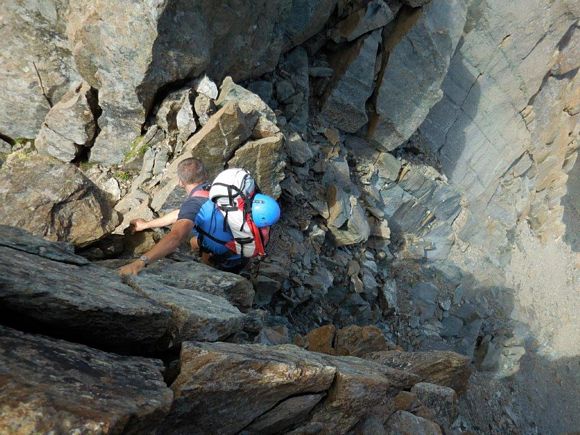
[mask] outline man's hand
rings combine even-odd
[[[137,275],[145,266],[144,262],[141,260],[137,260],[118,269],[118,271],[119,275],[123,276],[128,275]]]
[[[145,219],[137,218],[139,219],[134,219],[130,221],[130,224],[135,232],[139,232],[149,228],[147,225],[147,221],[143,220]]]

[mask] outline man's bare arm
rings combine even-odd
[[[190,236],[193,228],[193,221],[186,219],[179,219],[173,226],[170,232],[166,235],[150,250],[145,254],[149,259],[150,262],[160,259],[174,252],[180,245],[184,241]],[[137,275],[145,266],[144,262],[140,260],[137,260],[127,265],[122,267],[118,270],[120,275]]]
[[[177,221],[179,213],[179,209],[177,209],[172,211],[161,217],[148,221],[141,219],[135,219],[130,222],[131,224],[137,232],[153,228],[159,228],[169,226],[173,224]]]

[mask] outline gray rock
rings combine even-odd
[[[314,154],[310,147],[308,143],[302,139],[298,133],[294,132],[289,135],[285,143],[285,147],[289,156],[294,162],[298,164],[303,165],[309,161],[314,157]]]
[[[254,281],[255,290],[256,294],[255,299],[255,305],[259,307],[263,307],[270,304],[273,296],[282,288],[280,282],[262,275],[258,275]]]
[[[391,53],[378,91],[376,105],[376,118],[368,132],[369,138],[387,150],[393,150],[409,138],[426,118],[430,109],[442,98],[441,84],[446,74],[451,59],[462,32],[466,17],[466,6],[462,1],[455,0],[447,2],[433,2],[426,6],[417,22],[395,47]],[[415,76],[410,76],[410,71]]]
[[[350,196],[335,186],[330,186],[328,190],[327,202],[330,214],[328,220],[328,226],[330,231],[333,235],[337,246],[344,246],[363,242],[367,240],[370,235],[370,227],[364,211],[355,196]]]
[[[280,197],[281,191],[280,183],[285,177],[284,172],[285,164],[283,150],[284,137],[279,133],[277,136],[270,137],[248,142],[237,150],[234,155],[228,162],[228,167],[243,167],[251,173],[261,190],[266,194],[276,198]]]
[[[206,75],[201,78],[194,81],[193,87],[198,95],[203,95],[212,100],[218,99],[218,89],[216,84]]]
[[[322,29],[333,12],[338,0],[293,0],[283,23],[284,37],[283,50],[286,51],[303,43]]]
[[[199,95],[195,98],[194,105],[194,109],[200,123],[203,127],[208,122],[210,117],[215,111],[215,105],[213,101],[208,97],[204,95]]]
[[[254,296],[254,290],[251,283],[241,276],[225,272],[219,272],[215,269],[209,266],[193,261],[176,262],[168,260],[161,260],[150,265],[140,274],[144,277],[150,276],[158,282],[171,286],[222,297],[226,299],[240,309],[244,311],[252,307]]]
[[[287,80],[281,80],[276,82],[276,94],[278,102],[286,103],[296,92],[296,91],[291,81]]]
[[[238,309],[234,307],[224,298],[207,293],[203,293],[189,288],[180,288],[161,283],[150,275],[146,277],[142,276],[128,277],[127,282],[148,298],[171,310],[172,314],[169,325],[170,347],[187,340],[214,341],[223,340],[241,330],[243,326],[244,316]]]
[[[442,433],[441,429],[436,423],[414,415],[406,411],[397,411],[390,417],[385,426],[386,432],[387,434],[392,435],[441,435]]]
[[[434,415],[433,420],[448,432],[458,415],[458,403],[456,391],[448,387],[422,382],[415,384],[411,390],[416,396],[418,401],[423,405],[433,411]]]
[[[452,315],[442,320],[443,329],[441,332],[441,337],[458,337],[463,327],[463,321],[460,319]]]
[[[375,31],[345,51],[338,54],[330,59],[332,67],[342,73],[334,77],[329,93],[322,105],[321,114],[330,124],[344,131],[353,133],[359,130],[368,120],[366,112],[366,102],[373,92],[373,84],[375,65],[378,45],[380,41],[380,31]]]
[[[12,145],[1,138],[0,139],[0,153],[3,154],[7,154],[11,152],[12,150]]]
[[[170,94],[163,102],[157,112],[156,117],[156,122],[165,132],[175,134],[178,142],[183,143],[195,132],[196,126],[191,99],[191,89],[183,89]]]
[[[3,205],[0,209],[0,224],[15,226],[25,229],[36,235],[55,241],[67,241],[79,246],[83,246],[95,241],[112,232],[119,222],[118,214],[113,210],[105,193],[101,191],[73,165],[63,163],[50,158],[33,155],[22,155],[6,162],[0,170],[0,200]]]
[[[338,23],[335,28],[331,31],[330,35],[333,40],[338,43],[346,41],[352,41],[364,34],[385,26],[387,24],[392,21],[395,15],[383,0],[372,0],[363,7],[352,13],[346,18]]]
[[[170,409],[173,394],[162,379],[163,363],[158,360],[121,356],[96,350],[85,346],[28,334],[0,326],[0,363],[3,382],[3,393],[0,399],[0,406],[3,410],[0,421],[3,431],[10,433],[32,432],[55,433],[99,432],[114,433],[139,433],[155,429]]]
[[[68,0],[50,0],[45,2],[7,2],[3,5],[2,24],[0,28],[0,52],[2,52],[2,67],[0,71],[0,132],[5,135],[14,139],[23,138],[34,138],[39,131],[43,121],[52,104],[57,102],[69,90],[71,83],[81,80],[76,70],[69,45],[66,40],[66,32]]]
[[[379,177],[383,178],[390,181],[394,181],[398,178],[401,168],[401,161],[394,157],[392,154],[384,152],[379,154],[378,158],[375,163],[375,165],[377,168]]]
[[[76,264],[63,263],[18,250],[2,246],[0,250],[0,298],[3,315],[17,316],[27,318],[30,323],[57,330],[66,336],[72,336],[87,343],[123,350],[141,348],[152,350],[157,347],[157,342],[166,334],[172,312],[122,282],[116,273],[90,265],[80,266]]]
[[[224,107],[227,102],[235,102],[239,107],[241,111],[245,116],[250,127],[253,128],[259,118],[264,117],[273,122],[276,122],[276,116],[270,107],[257,95],[236,84],[231,77],[225,77],[220,88],[220,93],[216,103],[219,108]]]
[[[91,146],[96,132],[96,123],[95,114],[97,106],[96,95],[87,83],[76,84],[70,91],[69,91],[51,108],[46,117],[35,142],[35,146],[39,152],[53,156],[63,161],[68,162],[73,161],[81,146]]]

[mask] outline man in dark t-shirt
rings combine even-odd
[[[149,221],[138,219],[131,222],[137,232],[150,228],[157,228],[172,225],[171,231],[166,235],[150,250],[135,261],[119,269],[119,275],[136,275],[148,264],[172,253],[187,239],[196,236],[194,225],[197,214],[204,203],[208,200],[207,185],[207,173],[201,161],[193,158],[187,158],[180,162],[177,169],[179,184],[186,190],[187,198],[179,210],[175,210],[162,217]],[[196,247],[192,241],[192,249]]]

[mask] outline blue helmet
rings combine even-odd
[[[253,199],[252,206],[252,218],[258,228],[268,227],[274,225],[279,220],[281,212],[280,208],[276,200],[269,196],[262,194],[256,194]]]

